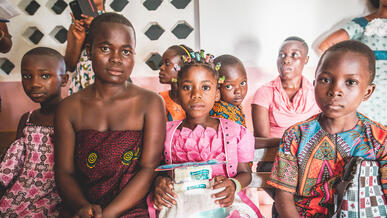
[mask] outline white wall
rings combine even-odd
[[[368,0],[237,0],[202,0],[199,5],[200,19],[200,43],[201,47],[217,55],[228,53],[237,56],[245,63],[246,67],[257,67],[265,69],[264,71],[272,71],[273,76],[277,74],[276,67],[276,60],[278,49],[282,42],[286,37],[294,35],[305,39],[310,47],[318,38],[336,25],[345,21],[368,13]],[[314,68],[317,63],[318,59],[316,52],[311,49],[309,54],[310,56],[310,61],[307,68]]]
[[[135,66],[132,74],[134,77],[151,76],[157,76],[158,72],[150,69],[145,62],[152,52],[156,52],[161,55],[168,47],[174,44],[184,44],[194,47],[198,42],[198,34],[196,33],[195,8],[195,4],[194,0],[189,3],[185,9],[177,9],[169,2],[172,0],[163,0],[161,4],[156,10],[152,11],[147,10],[143,5],[144,0],[129,0],[129,2],[121,13],[127,17],[132,23],[135,29],[137,38]],[[20,81],[20,62],[24,53],[30,49],[39,46],[46,46],[54,48],[63,54],[67,43],[61,44],[48,35],[58,24],[68,29],[71,22],[70,11],[69,5],[62,14],[57,15],[49,8],[56,0],[36,0],[41,6],[32,17],[20,9],[20,3],[29,0],[7,0],[16,7],[22,11],[21,15],[13,18],[7,24],[10,32],[13,37],[13,46],[10,52],[6,54],[0,54],[0,58],[5,57],[9,58],[16,66],[9,76],[0,70],[0,82]],[[171,32],[173,28],[178,21],[185,21],[195,29],[186,39],[177,39]],[[35,26],[45,35],[37,46],[28,40],[22,37],[23,32],[30,26]],[[152,22],[157,22],[165,31],[158,40],[153,41],[143,34]],[[111,12],[110,3],[114,0],[106,0],[106,11]],[[68,3],[72,0],[64,0]]]
[[[153,71],[143,63],[152,51],[161,54],[169,45],[184,43],[196,49],[200,47],[216,55],[228,53],[240,57],[247,67],[258,67],[265,72],[276,74],[276,58],[278,49],[283,39],[294,34],[305,39],[310,46],[323,34],[339,23],[352,18],[368,13],[367,0],[192,0],[185,10],[177,10],[170,4],[170,0],[164,0],[156,11],[147,11],[142,4],[145,0],[130,0],[123,12],[134,25],[137,33],[136,63],[133,76],[156,76],[158,71]],[[30,16],[25,13],[12,19],[8,25],[13,38],[14,44],[10,54],[0,54],[0,57],[8,57],[17,66],[9,76],[0,71],[0,81],[20,81],[19,71],[20,59],[25,52],[36,46],[20,36],[28,26],[36,26],[46,35],[38,45],[54,47],[64,54],[65,44],[59,44],[47,34],[57,25],[61,25],[67,28],[70,24],[69,7],[60,15],[56,15],[47,7],[53,0],[36,0],[42,6],[34,16]],[[177,20],[185,20],[196,30],[186,40],[179,40],[170,32]],[[151,41],[143,34],[149,22],[157,22],[166,30],[158,41]],[[313,71],[318,58],[312,49],[310,53],[311,58],[306,70]],[[24,0],[8,0],[16,6]],[[112,0],[107,0],[106,9],[112,11],[109,6]],[[200,5],[196,8],[197,3]]]

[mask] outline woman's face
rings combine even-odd
[[[282,80],[292,79],[296,77],[301,77],[304,66],[308,61],[307,51],[303,43],[295,40],[288,40],[290,41],[285,41],[282,45],[278,55],[277,61],[277,65],[278,71]]]

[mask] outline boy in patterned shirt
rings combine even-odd
[[[334,189],[339,177],[343,171],[344,163],[352,156],[360,156],[368,160],[378,160],[380,168],[382,188],[386,199],[387,189],[387,153],[386,144],[387,129],[382,125],[357,112],[358,107],[362,101],[368,100],[375,88],[373,81],[375,74],[375,57],[372,51],[365,45],[357,41],[349,40],[337,44],[328,49],[321,57],[317,67],[314,84],[316,101],[323,112],[307,120],[294,125],[284,133],[268,184],[276,188],[275,203],[280,217],[317,217],[326,216],[333,213],[334,207]]]

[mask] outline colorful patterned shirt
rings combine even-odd
[[[89,60],[87,54],[86,49],[83,49],[81,52],[80,58],[76,66],[76,67],[75,71],[70,73],[71,78],[70,81],[69,91],[69,95],[71,95],[85,88],[89,85],[94,83],[95,75],[93,71],[92,66],[91,60]]]
[[[236,106],[230,103],[224,101],[215,102],[215,104],[210,112],[210,116],[220,118],[231,120],[237,123],[246,127],[245,116],[242,109],[242,106]]]
[[[286,130],[282,139],[273,167],[270,179],[267,183],[278,189],[294,194],[295,203],[300,215],[304,217],[325,216],[334,210],[334,188],[338,178],[342,172],[346,160],[352,156],[360,156],[368,160],[376,160],[380,163],[381,180],[385,197],[387,194],[387,128],[371,120],[359,113],[357,113],[359,120],[355,127],[347,131],[335,134],[331,134],[322,129],[318,121],[319,114],[307,120],[299,123]]]

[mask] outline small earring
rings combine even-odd
[[[171,82],[173,83],[177,83],[178,82],[177,78],[171,78]]]

